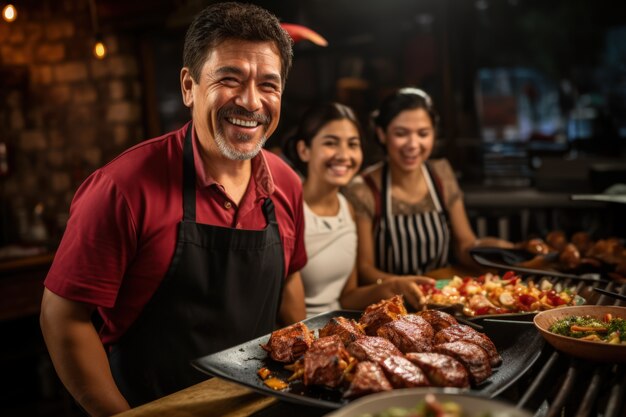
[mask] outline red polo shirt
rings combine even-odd
[[[50,291],[65,298],[97,306],[104,321],[101,337],[104,344],[114,343],[136,319],[161,282],[170,265],[176,245],[177,227],[182,218],[182,145],[188,124],[179,130],[141,143],[131,148],[91,175],[79,188],[72,202],[68,224],[52,265],[44,284]],[[266,151],[260,152],[252,161],[252,179],[238,207],[230,200],[222,187],[206,174],[200,159],[194,132],[193,139],[197,177],[196,222],[205,224],[259,230],[266,226],[262,205],[265,198],[271,196],[273,202],[284,249],[285,270],[287,274],[300,270],[307,262],[302,235],[304,231],[301,182],[296,174],[278,157]]]

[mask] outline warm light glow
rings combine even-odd
[[[7,4],[3,9],[2,12],[2,16],[5,21],[9,22],[13,22],[17,17],[17,11],[15,7],[11,4]]]
[[[94,46],[94,47],[93,51],[95,56],[99,59],[103,59],[106,55],[107,52],[104,44],[102,41],[98,41]]]

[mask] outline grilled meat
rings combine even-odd
[[[428,379],[421,369],[407,359],[401,356],[390,356],[381,363],[381,367],[394,388],[404,388],[430,386]]]
[[[425,319],[433,328],[435,332],[437,332],[445,328],[458,323],[456,319],[451,315],[447,313],[437,310],[425,310],[414,314]]]
[[[461,340],[455,342],[445,343],[434,346],[433,351],[451,356],[463,364],[468,372],[471,382],[475,384],[479,384],[489,377],[492,373],[488,355],[482,348],[472,343]]]
[[[379,364],[390,356],[403,356],[399,349],[388,340],[381,337],[371,336],[362,336],[347,347],[350,354],[360,361],[370,361]]]
[[[303,381],[305,386],[314,385],[321,385],[333,388],[338,387],[343,380],[344,372],[350,361],[350,357],[338,335],[333,335],[315,340],[310,348],[304,355],[304,370]]]
[[[564,232],[559,230],[555,230],[557,231],[552,231],[547,234],[545,239],[548,245],[558,251],[561,251],[568,243],[566,236]]]
[[[487,336],[466,325],[457,324],[437,332],[434,339],[434,344],[438,344],[463,340],[477,345],[484,349],[488,355],[489,361],[491,367],[500,366],[502,359],[491,339]]]
[[[406,358],[423,370],[428,379],[433,386],[446,387],[457,387],[462,388],[469,387],[469,378],[468,373],[464,366],[458,361],[452,357],[445,354],[429,352],[418,353],[412,352],[406,354]]]
[[[365,334],[360,325],[354,320],[339,316],[331,319],[323,328],[319,330],[319,337],[325,337],[333,335],[338,335],[346,347],[355,340]]]
[[[380,366],[375,363],[367,361],[357,363],[355,373],[349,388],[344,395],[345,398],[353,398],[378,392],[387,391],[393,389],[392,385],[387,379]]]
[[[402,353],[413,352],[427,352],[432,350],[434,330],[428,322],[419,316],[402,316],[402,318],[387,323],[379,327],[377,332],[378,336],[382,337],[391,341]]]
[[[275,331],[273,331],[267,344],[260,347],[266,350],[275,361],[289,363],[293,362],[305,353],[310,347],[314,340],[313,334],[304,323],[299,322],[289,326]]]
[[[383,300],[378,303],[368,306],[361,317],[359,323],[363,328],[366,334],[374,337],[379,327],[384,324],[397,319],[399,315],[406,315],[407,313],[405,306],[404,308],[403,298],[401,295],[397,295],[389,299]]]

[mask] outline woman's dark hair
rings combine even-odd
[[[270,41],[275,43],[281,58],[281,75],[283,86],[286,81],[291,66],[293,53],[292,48],[293,42],[291,38],[281,26],[278,18],[266,10],[256,5],[231,2],[224,2],[211,5],[202,10],[194,19],[188,29],[185,37],[183,53],[183,65],[188,68],[195,82],[199,82],[202,67],[211,50],[224,41],[231,39],[258,42]]]
[[[361,139],[363,136],[363,131],[360,123],[353,110],[348,106],[335,102],[328,102],[313,106],[306,111],[301,117],[295,134],[287,139],[283,145],[283,153],[300,173],[306,174],[307,168],[306,164],[300,158],[297,151],[297,143],[301,140],[305,142],[306,146],[310,147],[312,140],[327,123],[338,120],[348,120],[354,124]]]
[[[402,112],[407,110],[420,109],[424,109],[428,114],[435,129],[438,123],[438,115],[434,109],[431,97],[427,93],[420,89],[411,87],[405,87],[397,90],[382,101],[377,111],[372,114],[372,119],[374,126],[380,128],[385,131],[392,120]]]

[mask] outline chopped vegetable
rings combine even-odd
[[[459,404],[451,401],[443,402],[438,401],[433,394],[428,394],[422,402],[411,408],[395,407],[391,407],[384,411],[377,413],[369,413],[363,414],[359,417],[462,417],[465,415]],[[483,417],[490,417],[490,413],[485,413]]]
[[[521,277],[512,271],[508,271],[502,277],[489,273],[474,278],[470,277],[463,278],[456,276],[443,286],[423,285],[421,289],[426,298],[426,304],[443,305],[462,305],[464,314],[471,316],[478,316],[488,314],[497,314],[527,312],[546,310],[565,305],[576,305],[577,299],[572,290],[564,288],[560,285],[554,285],[546,279],[537,284],[532,281],[522,282]]]
[[[550,326],[549,331],[553,333],[575,338],[594,341],[605,342],[613,344],[626,344],[626,320],[621,318],[614,318],[610,315],[606,315],[601,320],[588,315],[584,316],[570,316],[557,321]]]

